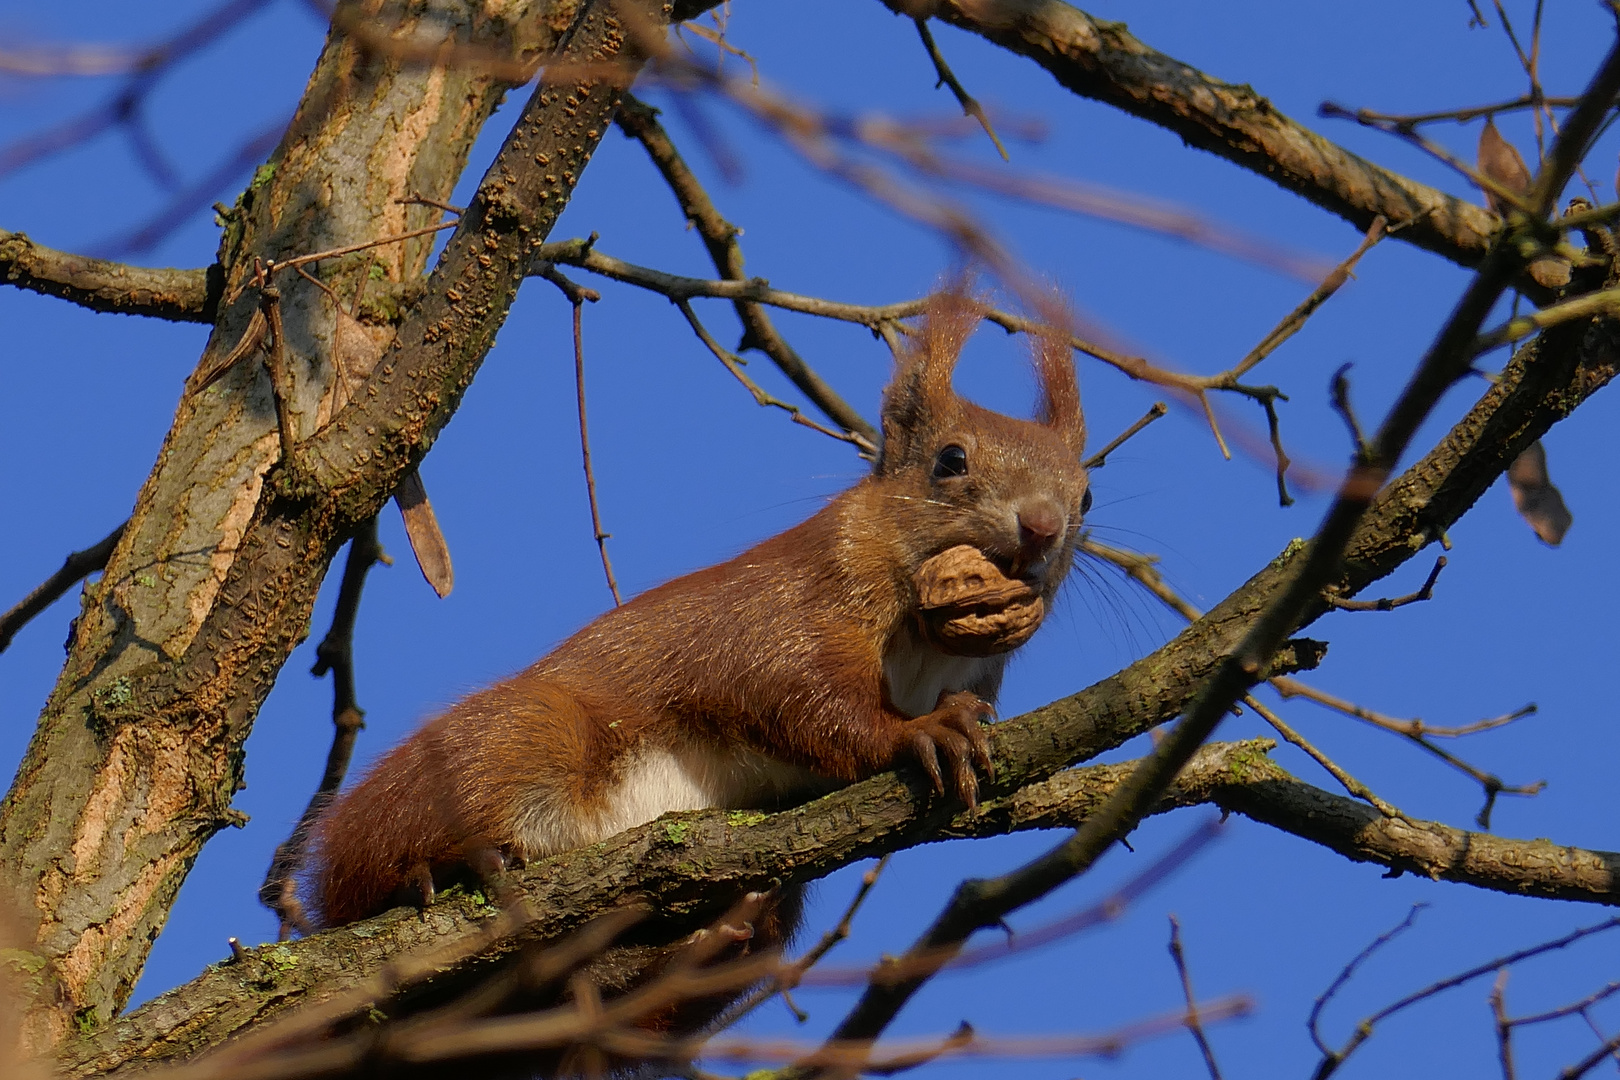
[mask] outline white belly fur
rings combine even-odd
[[[976,658],[948,655],[924,642],[908,630],[896,635],[884,657],[883,670],[885,683],[891,703],[901,712],[911,717],[921,716],[933,711],[942,692],[963,690],[980,683],[1006,662],[1006,656]]]
[[[589,844],[656,819],[664,813],[718,807],[747,808],[765,806],[785,797],[828,790],[828,782],[803,769],[746,750],[686,749],[679,751],[648,745],[629,758],[605,800],[606,809],[597,814],[582,814],[572,798],[544,791],[523,811],[514,830],[525,858],[536,858]]]

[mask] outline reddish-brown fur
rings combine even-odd
[[[371,915],[412,892],[425,875],[490,855],[531,858],[596,838],[592,830],[668,808],[624,788],[645,775],[666,786],[690,775],[710,804],[767,806],[916,759],[929,766],[940,787],[947,780],[964,800],[975,796],[973,764],[988,765],[979,722],[999,685],[1003,658],[964,668],[916,642],[913,576],[924,560],[952,546],[972,543],[1012,575],[1032,577],[1049,602],[1066,572],[1087,481],[1078,461],[1084,436],[1071,361],[1048,343],[1036,348],[1042,395],[1041,421],[1018,421],[964,402],[950,387],[955,359],[980,312],[960,296],[937,298],[914,347],[884,397],[884,452],[874,472],[808,520],[720,565],[666,583],[599,617],[526,671],[460,701],[383,759],[324,815],[316,830],[312,901],[328,926]],[[943,680],[939,697],[908,713],[896,705],[905,692],[886,683],[885,664],[898,656]],[[935,476],[940,449],[955,445],[966,451],[967,475]]]

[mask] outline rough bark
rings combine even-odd
[[[329,1023],[365,1014],[374,1007],[395,1016],[403,1010],[373,980],[388,962],[412,973],[412,994],[440,995],[469,987],[524,943],[552,940],[621,902],[646,902],[679,927],[700,925],[726,906],[715,898],[782,881],[804,881],[841,865],[917,843],[989,836],[1040,828],[1074,828],[1104,803],[1137,762],[1072,769],[982,804],[978,812],[928,817],[919,791],[887,778],[874,779],[797,810],[775,815],[712,811],[672,815],[598,845],[546,860],[523,877],[526,920],[514,935],[491,945],[481,939],[494,910],[477,898],[453,897],[420,914],[407,909],[301,941],[246,950],[66,1050],[61,1063],[69,1076],[105,1075],[192,1056],[284,1012],[292,1001],[321,1001]],[[1349,859],[1514,894],[1620,906],[1620,854],[1457,830],[1438,823],[1385,817],[1369,805],[1304,784],[1269,759],[1270,740],[1208,745],[1198,753],[1154,812],[1212,803],[1329,848]],[[467,944],[442,951],[446,941]]]
[[[0,230],[0,281],[23,289],[61,298],[97,311],[149,316],[174,321],[213,323],[223,282],[217,267],[206,269],[164,269],[139,267],[67,253],[37,244],[24,234]]]
[[[366,513],[340,513],[310,485],[294,500],[265,478],[285,473],[265,366],[255,352],[206,392],[187,393],[126,531],[81,618],[69,658],[0,814],[0,875],[33,919],[35,947],[48,963],[35,982],[27,1029],[36,1047],[104,1021],[123,1004],[200,845],[222,826],[241,820],[229,803],[240,784],[243,740],[283,661],[307,632],[310,609],[331,555]],[[426,224],[437,212],[398,201],[410,195],[447,200],[477,132],[507,88],[475,67],[406,63],[332,33],[288,133],[231,215],[220,247],[226,301],[200,365],[205,368],[235,347],[259,302],[253,289],[242,289],[256,258],[271,260],[379,239]],[[338,442],[362,459],[398,464],[349,504],[381,505],[409,452],[417,462],[459,395],[439,392],[439,408],[425,408],[393,378],[402,354],[372,370],[392,331],[360,326],[339,315],[324,291],[289,272],[278,278],[292,380],[288,400],[294,432],[310,446],[343,402],[332,392],[340,363],[353,398],[372,407],[419,416],[413,447],[343,428]],[[339,10],[408,33],[421,23],[450,28],[456,38],[526,56],[553,46],[579,6],[565,0],[441,0],[400,10],[368,0]],[[398,283],[420,276],[431,248],[427,236],[310,268],[346,303],[373,276]],[[545,204],[515,204],[504,217],[543,236],[589,151],[585,151]],[[492,338],[462,341],[453,380],[464,386]]]
[[[1380,214],[1393,224],[1412,222],[1399,237],[1469,268],[1481,261],[1499,222],[1488,210],[1376,166],[1287,117],[1250,86],[1224,82],[1149,47],[1128,33],[1124,24],[1099,20],[1060,0],[882,0],[891,10],[909,15],[922,11],[1038,63],[1071,92],[1106,103],[1170,130],[1191,145],[1239,164],[1365,229]]]

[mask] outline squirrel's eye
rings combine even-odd
[[[1082,497],[1081,506],[1081,511],[1082,515],[1089,512],[1093,504],[1093,492],[1088,488]]]
[[[939,451],[933,469],[933,477],[937,479],[955,476],[965,476],[969,470],[966,451],[960,446],[952,444],[945,447]]]

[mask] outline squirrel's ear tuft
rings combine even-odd
[[[1040,326],[1030,333],[1031,353],[1039,385],[1037,420],[1057,432],[1077,458],[1083,455],[1086,433],[1075,369],[1072,346],[1074,318],[1070,307],[1061,295],[1054,291],[1036,300]]]
[[[939,426],[960,407],[951,382],[954,370],[964,344],[981,320],[986,306],[959,286],[932,295],[928,300],[921,321],[898,360],[894,377],[884,394],[882,421],[884,444],[880,472],[885,463],[896,467],[909,461],[915,449],[912,445],[915,434]]]
[[[1083,455],[1086,433],[1069,336],[1054,326],[1049,325],[1031,335],[1031,346],[1040,388],[1038,420],[1058,433],[1077,458]]]

